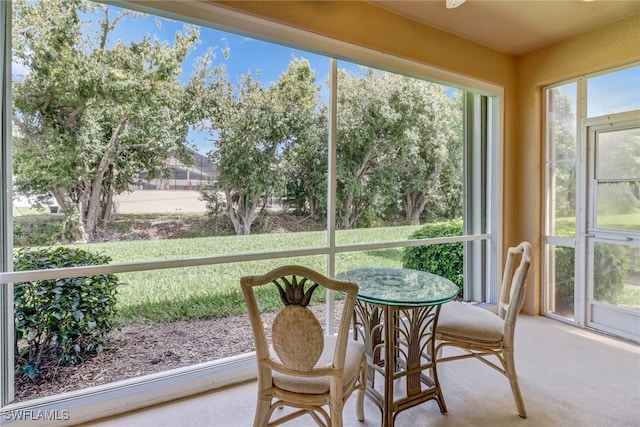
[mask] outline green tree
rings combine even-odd
[[[413,224],[419,224],[421,215],[426,211],[430,219],[460,215],[462,199],[462,110],[460,94],[450,100],[442,86],[397,74],[379,72],[370,69],[360,78],[344,70],[340,70],[338,82],[338,215],[342,228],[353,228],[373,219],[391,215],[400,215],[402,207],[408,220]]]
[[[463,115],[464,107],[463,103],[464,99],[464,92],[460,91],[456,91],[449,99],[449,109],[451,124],[449,135],[450,138],[447,144],[448,160],[442,169],[442,174],[440,178],[441,186],[442,202],[435,211],[438,218],[446,219],[450,219],[462,217],[463,213],[463,201],[464,197],[463,192],[464,148],[464,130]],[[446,122],[447,117],[443,118]]]
[[[399,142],[399,127],[402,122],[401,114],[390,102],[396,80],[396,75],[369,70],[360,78],[341,68],[338,73],[337,152],[337,214],[339,227],[346,229],[355,228],[366,216],[374,218],[380,216],[385,207],[397,200],[398,188],[394,162]]]
[[[326,213],[327,197],[328,145],[328,113],[326,105],[321,105],[315,113],[314,118],[307,128],[302,129],[295,144],[291,144],[283,153],[281,164],[285,177],[287,198],[294,206],[297,214],[307,214],[314,218],[319,219],[325,217]]]
[[[559,89],[552,89],[549,99],[549,138],[554,150],[554,168],[555,192],[554,199],[556,216],[561,217],[575,218],[576,206],[576,148],[577,144],[576,133],[576,118],[572,101],[567,95],[563,95]]]
[[[301,134],[314,122],[319,88],[315,83],[315,75],[307,60],[294,59],[277,81],[266,88],[251,75],[241,76],[237,88],[228,82],[228,78],[222,73],[207,84],[202,82],[203,77],[210,75],[206,71],[207,64],[203,63],[197,75],[198,82],[193,82],[194,86],[207,87],[210,95],[206,110],[210,115],[203,123],[213,137],[213,149],[208,155],[219,171],[217,189],[205,191],[220,191],[224,195],[226,211],[237,235],[248,235],[268,196],[283,192],[284,180],[280,165],[280,158],[283,150],[297,142]]]
[[[188,163],[185,141],[189,123],[189,110],[185,107],[194,103],[187,98],[178,78],[182,71],[181,65],[199,38],[198,30],[187,26],[183,33],[177,33],[172,46],[150,36],[129,43],[111,40],[114,31],[124,18],[138,19],[141,15],[131,12],[116,13],[106,6],[75,0],[14,1],[14,61],[28,71],[14,79],[14,170],[17,191],[43,198],[53,196],[66,214],[67,233],[75,239],[90,240],[108,223],[112,211],[114,196],[127,190],[139,171],[148,171],[152,174],[167,172],[167,158],[173,150]]]
[[[400,181],[400,193],[407,220],[413,225],[419,225],[421,216],[426,215],[427,222],[442,218],[453,218],[461,215],[462,203],[462,161],[463,157],[462,112],[461,98],[459,94],[451,99],[446,95],[444,86],[411,78],[398,76],[393,104],[395,109],[401,113],[402,120],[400,128],[398,153],[396,159],[396,168]]]
[[[640,164],[640,134],[634,129],[629,130],[617,131],[611,134],[602,132],[598,138],[597,151],[597,176],[601,179],[605,178],[614,179],[621,179],[626,182],[598,183],[597,207],[599,215],[610,215],[640,213]]]

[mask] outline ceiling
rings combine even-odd
[[[371,3],[397,14],[460,36],[505,53],[518,56],[561,41],[635,14],[640,14],[640,0],[619,1],[615,0],[554,0],[469,0],[454,9],[446,9],[445,0],[370,0]]]

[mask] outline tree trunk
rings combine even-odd
[[[102,218],[101,209],[102,199],[101,199],[104,182],[104,178],[112,163],[113,158],[116,156],[116,145],[119,135],[126,126],[129,119],[125,118],[117,125],[112,134],[98,166],[94,180],[88,182],[89,193],[85,227],[86,238],[90,240],[94,238],[99,227],[99,219]]]
[[[105,229],[111,220],[113,209],[114,190],[112,188],[108,188],[106,196],[106,199],[102,200],[101,207],[101,215],[99,225],[100,229]]]
[[[227,213],[233,225],[236,235],[250,235],[251,226],[255,220],[256,214],[257,196],[238,194],[238,201],[234,205],[233,198],[234,192],[232,186],[225,185],[224,188],[225,196],[227,203]]]
[[[351,217],[353,213],[353,196],[349,194],[346,198],[344,202],[343,217],[341,218],[342,224],[343,229],[351,229]]]
[[[421,212],[419,211],[414,210],[411,215],[411,225],[417,226],[415,225],[420,225],[420,220]]]
[[[85,214],[84,214],[86,203],[87,195],[86,197],[86,190],[81,196],[78,201],[75,207],[75,213],[77,220],[77,238],[81,241],[87,241],[88,239],[86,228]]]
[[[403,196],[403,203],[405,207],[405,211],[407,218],[411,218],[411,225],[420,225],[420,218],[423,212],[427,202],[426,195],[422,192],[417,193],[408,193]]]
[[[91,185],[89,201],[86,216],[86,220],[85,229],[87,241],[91,240],[95,237],[97,228],[98,220],[100,216],[100,192],[102,184],[102,177],[99,172]]]

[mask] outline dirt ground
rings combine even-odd
[[[22,401],[109,383],[208,361],[252,351],[254,349],[248,316],[237,316],[232,318],[176,322],[161,324],[140,324],[128,325],[113,331],[107,337],[106,350],[81,364],[69,367],[61,366],[52,376],[30,380],[26,378],[16,378],[15,391],[16,401]]]

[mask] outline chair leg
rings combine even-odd
[[[368,366],[365,355],[363,358],[360,375],[360,384],[357,392],[356,401],[356,413],[358,421],[364,421],[364,401],[367,377]]]
[[[435,341],[434,344],[434,349],[432,350],[434,354],[428,354],[431,358],[432,364],[433,365],[428,369],[429,375],[432,379],[434,376],[434,367],[438,359],[442,357],[442,355],[443,349],[442,351],[443,346],[437,346],[441,343],[439,341]]]
[[[258,397],[254,421],[254,427],[266,427],[268,423],[271,412],[271,399],[268,400]]]
[[[516,374],[514,355],[512,350],[505,350],[503,354],[505,361],[505,370],[510,383],[511,388],[513,395],[517,408],[520,417],[525,418],[527,417],[525,406],[521,393],[517,379],[517,372]]]
[[[330,403],[330,427],[343,427],[343,406],[340,404],[334,404]]]

